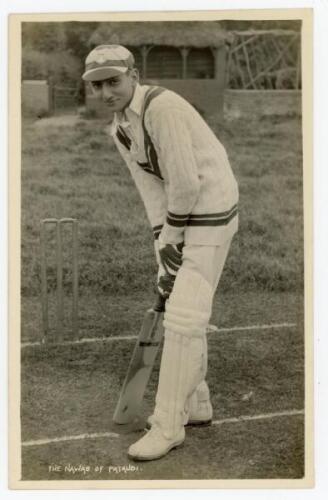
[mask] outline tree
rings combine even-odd
[[[100,44],[108,44],[115,43],[133,47],[145,45],[158,45],[182,47],[190,46],[193,47],[218,47],[225,43],[229,38],[229,34],[221,28],[220,24],[212,21],[165,21],[143,22],[108,22],[100,23],[90,38],[90,48]]]
[[[22,25],[22,48],[29,48],[37,50],[41,52],[48,52],[65,50],[67,46],[67,38],[64,26],[64,23],[50,22],[24,22]]]
[[[74,86],[80,81],[83,67],[82,65],[76,57],[66,52],[52,52],[48,53],[42,52],[32,49],[27,48],[23,49],[22,66],[22,79],[26,80],[47,79],[51,78],[53,83]]]
[[[91,35],[96,29],[99,23],[95,22],[68,22],[64,23],[64,27],[66,36],[66,48],[74,55],[84,62],[86,56],[90,49],[89,48],[88,42]]]

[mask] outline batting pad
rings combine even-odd
[[[212,305],[213,289],[209,283],[198,273],[182,267],[179,271],[171,294],[166,306],[166,310],[163,323],[165,328],[174,332],[191,337],[198,336],[202,337],[205,333],[208,322],[210,318]]]
[[[206,280],[198,273],[180,268],[173,291],[167,304],[164,322],[165,330],[165,337],[161,363],[158,389],[156,397],[156,404],[154,414],[154,420],[168,439],[176,436],[184,425],[185,417],[185,408],[187,399],[204,379],[206,368],[206,328],[211,312],[212,288]]]

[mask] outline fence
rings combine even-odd
[[[74,87],[53,86],[53,107],[54,111],[59,110],[66,109],[77,108],[78,104],[78,88]]]
[[[260,117],[273,115],[277,116],[296,115],[301,116],[302,110],[302,96],[300,90],[236,90],[226,89],[224,97],[224,118],[228,120],[234,119],[252,117]]]
[[[301,55],[300,32],[281,30],[252,31],[244,31],[234,32],[233,42],[230,46],[227,59],[226,82],[226,88],[232,89],[257,90],[274,90],[301,89]]]
[[[31,113],[42,116],[53,112],[66,110],[69,112],[78,108],[79,90],[77,87],[67,87],[54,85],[50,82],[45,80],[22,81],[22,107],[23,113]]]

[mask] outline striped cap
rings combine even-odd
[[[81,78],[87,81],[94,81],[107,79],[120,73],[124,73],[129,69],[133,68],[134,64],[134,58],[131,52],[123,46],[117,45],[99,45],[88,54],[85,63],[85,71]]]

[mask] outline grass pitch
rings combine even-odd
[[[136,430],[126,433],[124,426],[113,425],[112,416],[134,343],[130,341],[119,341],[84,345],[43,347],[23,350],[22,442],[47,438],[52,439],[66,437],[67,441],[23,447],[23,479],[45,479],[212,479],[299,478],[303,476],[303,418],[300,414],[262,418],[269,413],[284,413],[303,409],[304,391],[302,374],[303,368],[303,342],[302,327],[273,331],[213,334],[209,338],[209,371],[208,382],[211,390],[215,421],[243,416],[260,417],[256,420],[229,422],[202,429],[189,428],[184,446],[159,461],[139,464],[136,471],[109,472],[110,467],[119,466],[127,468],[135,464],[126,457],[127,448],[142,435],[143,423]],[[145,398],[142,415],[143,421],[152,412],[159,367],[158,359]],[[88,463],[90,472],[81,471],[72,473],[68,465],[76,466]],[[94,433],[95,437],[73,440],[74,436]],[[50,470],[52,464],[61,465],[61,471]],[[101,465],[103,469],[101,473],[94,470]],[[112,432],[120,434],[115,438],[111,436]]]

